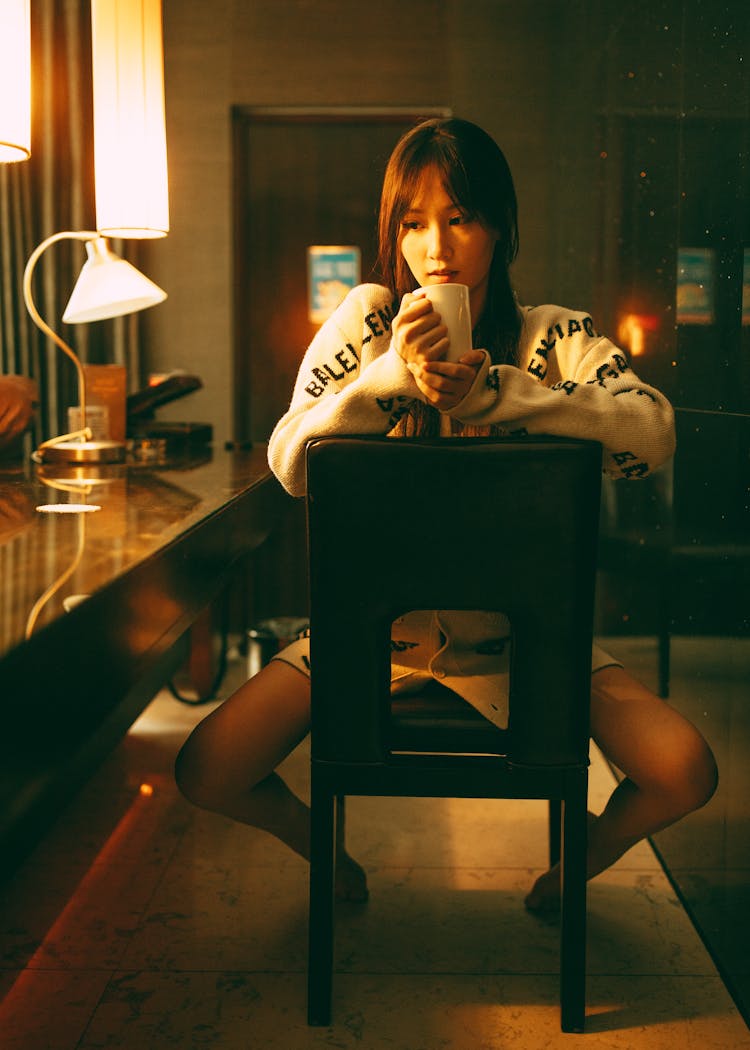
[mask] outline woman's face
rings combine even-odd
[[[418,286],[446,283],[460,283],[469,286],[473,324],[478,321],[485,302],[489,272],[497,237],[478,220],[457,207],[446,190],[438,170],[431,168],[426,170],[418,186],[415,196],[402,220],[399,236],[399,248]]]

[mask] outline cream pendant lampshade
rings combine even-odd
[[[0,162],[13,162],[26,159],[30,156],[31,144],[30,96],[31,92],[30,47],[30,0],[0,0]]]
[[[161,237],[169,230],[161,0],[91,0],[95,180],[97,229],[103,236],[133,238]]]

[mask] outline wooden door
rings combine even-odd
[[[313,245],[352,245],[360,248],[362,281],[374,279],[377,215],[383,174],[390,153],[401,134],[423,117],[448,114],[446,110],[298,109],[259,109],[236,106],[233,112],[234,158],[235,299],[234,318],[234,432],[241,441],[266,442],[274,425],[288,407],[299,365],[317,327],[308,320],[307,249]],[[275,535],[255,573],[254,609],[261,617],[307,614],[304,508],[301,500]]]

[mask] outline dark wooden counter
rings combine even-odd
[[[0,876],[12,867],[63,803],[186,658],[189,628],[224,588],[244,556],[265,541],[288,500],[267,466],[264,447],[244,453],[215,452],[202,463],[165,466],[127,465],[94,469],[0,465]],[[70,503],[100,506],[100,510],[75,513],[42,513],[38,506]]]

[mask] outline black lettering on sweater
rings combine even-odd
[[[628,478],[641,477],[646,475],[649,471],[647,463],[638,460],[637,456],[631,451],[624,450],[620,452],[614,452],[611,454],[614,462],[620,467],[620,471],[623,477]]]
[[[617,379],[629,369],[629,365],[627,360],[621,353],[614,353],[609,361],[604,363],[597,368],[595,378],[587,381],[590,384],[597,384],[605,388],[607,379]]]
[[[623,476],[626,478],[635,478],[642,477],[648,474],[649,470],[647,463],[642,461],[623,468],[621,468]]]
[[[336,353],[332,363],[323,363],[321,367],[314,367],[310,370],[314,379],[304,387],[306,392],[315,398],[321,397],[325,388],[332,380],[339,381],[349,374],[356,371],[359,360],[357,353],[351,344],[347,343],[345,347]],[[335,369],[335,364],[339,365],[341,370]]]
[[[560,322],[549,328],[546,337],[540,340],[540,344],[534,351],[534,356],[528,366],[528,372],[543,380],[548,372],[548,357],[550,352],[555,346],[558,340],[569,338],[583,331],[592,338],[595,334],[592,321],[589,315],[580,320],[574,317],[568,318],[567,331]]]
[[[613,396],[619,396],[623,394],[634,393],[639,396],[645,396],[650,399],[653,403],[657,403],[657,398],[650,391],[640,388],[633,387],[613,392]]]
[[[389,305],[383,308],[369,313],[364,318],[365,322],[371,333],[363,342],[368,341],[373,337],[385,335],[391,328],[391,321],[393,314]]]
[[[356,371],[356,363],[358,359],[352,348],[349,345],[348,349],[351,351],[354,358],[354,362],[348,359],[344,350],[340,351],[335,355],[335,359],[342,367],[345,373],[351,373]]]
[[[560,390],[569,396],[577,387],[579,384],[571,380],[564,380],[566,381],[561,381],[553,385],[550,389],[557,391]]]
[[[546,376],[548,368],[547,360],[549,352],[553,349],[557,340],[552,337],[553,333],[553,329],[549,328],[547,339],[542,338],[540,346],[533,352],[539,360],[532,359],[528,366],[528,372],[542,379]]]
[[[377,313],[373,312],[367,314],[364,319],[373,336],[380,336],[384,334],[384,331],[377,325]]]
[[[528,372],[536,376],[540,379],[542,379],[546,376],[548,368],[546,359],[544,360],[532,360],[528,366]]]
[[[414,399],[399,394],[398,396],[390,398],[376,398],[377,403],[382,412],[389,414],[388,424],[388,428],[392,429],[409,409]]]

